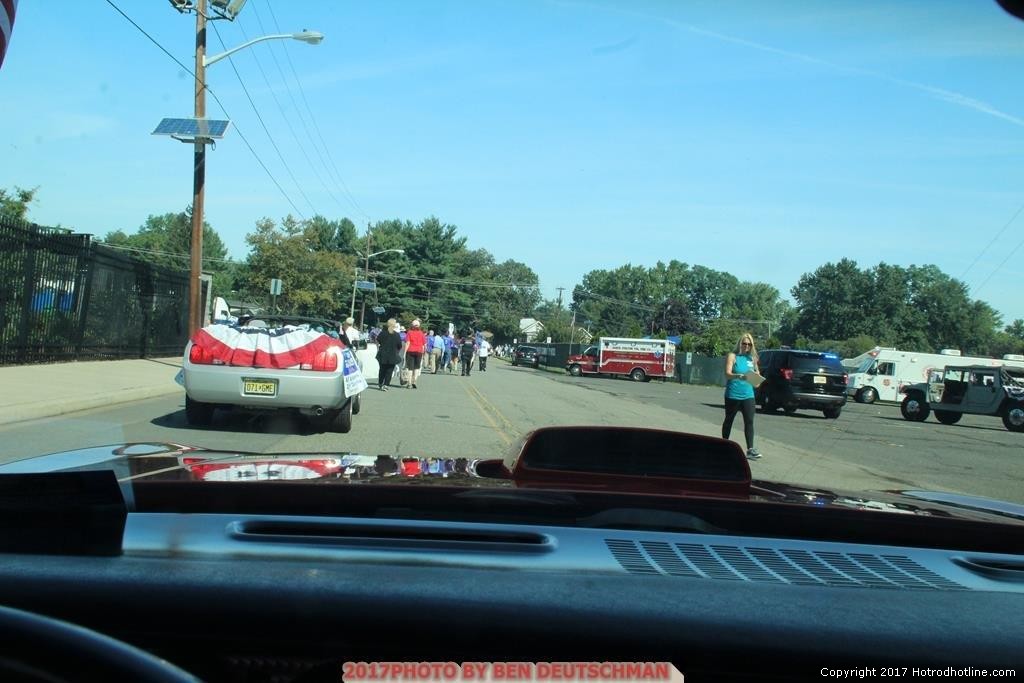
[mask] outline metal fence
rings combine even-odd
[[[0,215],[0,365],[87,359],[139,357],[181,354],[188,337],[188,274],[149,264],[93,242],[90,236],[35,225]]]
[[[725,357],[710,357],[695,353],[677,351],[676,358],[676,379],[682,383],[725,386]]]

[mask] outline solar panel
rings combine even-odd
[[[223,138],[230,122],[226,120],[219,120],[188,118],[165,118],[158,125],[152,134],[191,138],[205,138],[218,139]]]

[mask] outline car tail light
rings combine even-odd
[[[843,383],[848,385],[849,377],[848,373],[844,373],[843,379]]]
[[[189,353],[189,361],[193,364],[215,364],[215,360],[213,354],[200,345],[193,344]]]
[[[793,376],[793,369],[781,369],[781,374],[784,379],[788,381],[792,380]]]
[[[310,366],[302,365],[303,369],[310,369],[314,371],[329,372],[333,372],[337,370],[338,366],[338,355],[330,350],[326,350],[319,353],[315,356]]]

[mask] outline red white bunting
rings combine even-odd
[[[318,354],[333,347],[343,349],[342,342],[323,333],[292,326],[273,329],[245,328],[222,324],[214,324],[198,330],[192,337],[193,344],[201,347],[223,363],[235,366],[284,369],[311,363]]]

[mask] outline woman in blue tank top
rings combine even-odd
[[[758,358],[752,335],[746,332],[739,338],[735,351],[727,355],[725,373],[727,381],[725,392],[725,420],[722,427],[722,437],[728,440],[736,413],[742,411],[744,424],[744,434],[747,447],[747,458],[756,460],[762,456],[754,446],[754,425],[755,403],[754,387],[746,378],[746,373],[751,372],[759,373]]]

